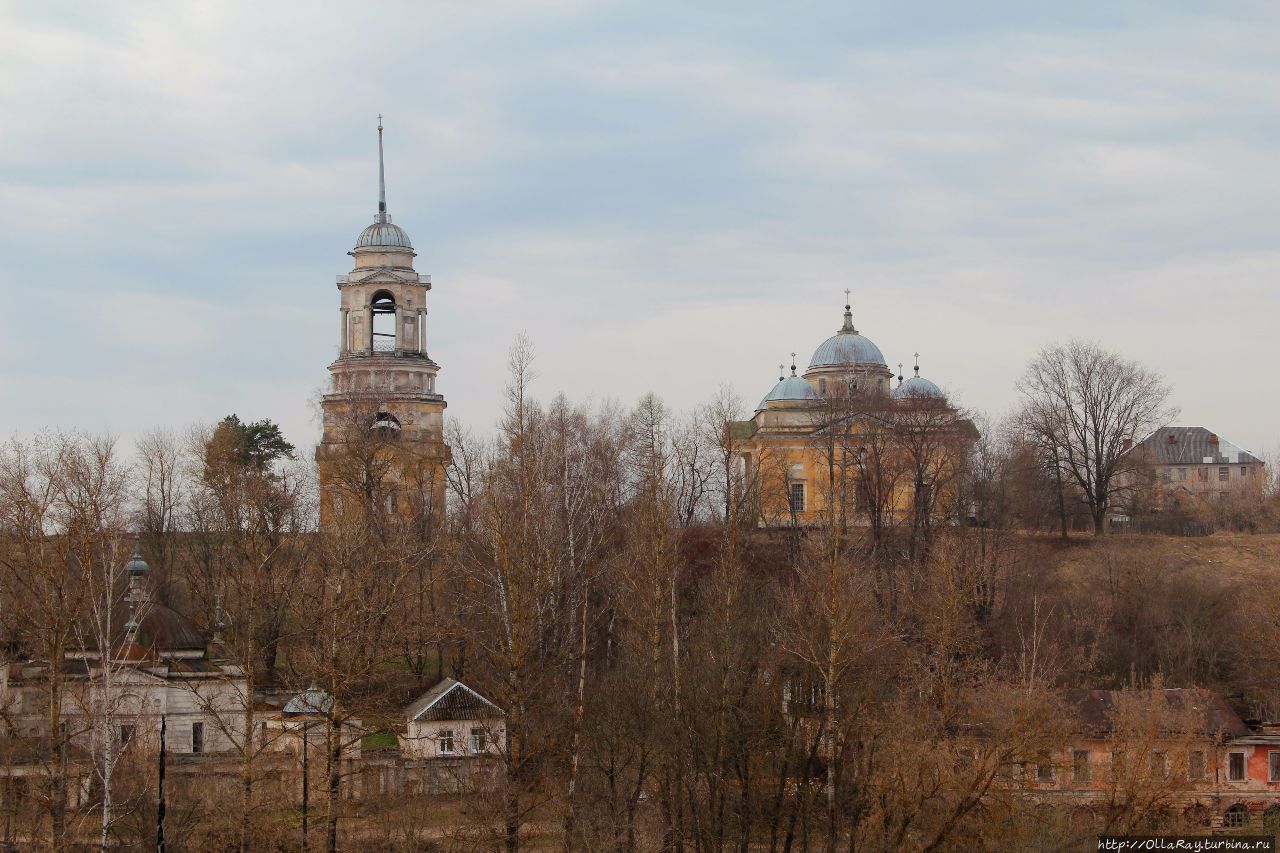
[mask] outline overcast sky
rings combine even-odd
[[[376,114],[385,114],[389,211],[416,243],[418,271],[433,275],[428,338],[451,416],[488,431],[500,411],[508,346],[524,330],[538,350],[536,393],[633,401],[648,390],[687,410],[727,383],[753,408],[793,349],[802,362],[839,326],[845,288],[851,289],[856,324],[895,365],[919,350],[923,372],[971,407],[998,417],[1015,402],[1015,381],[1040,346],[1082,335],[1158,369],[1171,381],[1183,424],[1204,425],[1257,452],[1280,444],[1276,281],[1280,272],[1280,3],[990,2],[888,3],[302,2],[0,2],[0,436],[48,428],[137,433],[223,417],[274,418],[300,447],[317,440],[314,401],[336,349],[339,305],[333,276],[350,271],[349,248],[376,211]]]

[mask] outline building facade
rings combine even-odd
[[[1183,504],[1228,497],[1234,494],[1260,492],[1265,484],[1265,465],[1261,459],[1204,427],[1167,426],[1156,430],[1136,445],[1132,451],[1149,480],[1167,500]]]

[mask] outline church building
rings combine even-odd
[[[777,383],[763,396],[751,419],[730,425],[741,471],[756,493],[756,510],[760,526],[812,526],[834,518],[842,527],[865,524],[883,528],[904,520],[926,525],[930,518],[950,511],[945,492],[977,431],[954,409],[938,385],[920,375],[918,360],[911,378],[895,377],[880,349],[854,326],[851,306],[845,304],[842,326],[818,347],[801,375],[793,362],[788,376],[781,365]]]
[[[378,125],[379,202],[374,221],[362,230],[349,254],[355,259],[352,272],[337,277],[340,316],[337,359],[330,364],[331,388],[322,398],[323,432],[316,454],[320,479],[322,525],[349,512],[377,512],[404,519],[435,517],[443,509],[445,490],[444,470],[450,456],[443,437],[445,400],[437,388],[438,365],[428,353],[427,295],[432,286],[430,276],[417,273],[412,262],[416,255],[409,236],[387,213],[382,120]]]

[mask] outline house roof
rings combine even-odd
[[[1251,734],[1250,730],[1219,694],[1198,688],[1172,688],[1161,691],[1168,710],[1175,712],[1190,710],[1199,712],[1198,733],[1231,737],[1241,737]],[[1116,725],[1117,700],[1126,695],[1140,695],[1141,691],[1125,691],[1073,689],[1064,692],[1064,699],[1074,710],[1077,722],[1081,728],[1100,735],[1113,733]]]
[[[1203,427],[1168,426],[1157,429],[1138,444],[1153,464],[1170,465],[1213,464],[1244,464],[1261,463],[1260,459],[1249,452]]]
[[[417,720],[456,720],[477,719],[500,716],[504,713],[499,707],[463,683],[451,678],[446,678],[425,692],[406,709],[406,716],[409,722]]]

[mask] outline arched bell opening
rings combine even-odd
[[[375,293],[371,301],[372,327],[372,347],[374,352],[394,352],[396,348],[396,307],[394,295],[387,291],[380,291]]]
[[[399,421],[394,415],[384,411],[381,411],[376,414],[370,429],[375,432],[386,437],[392,437],[398,434],[401,429],[401,425]]]

